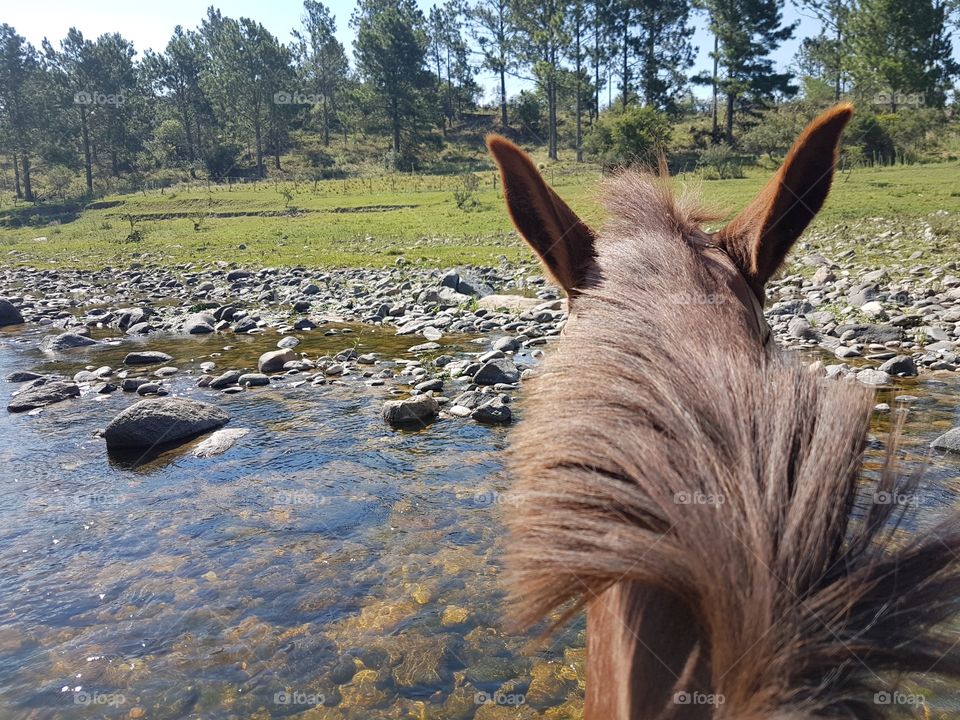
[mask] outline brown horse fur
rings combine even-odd
[[[525,417],[512,434],[512,464],[518,508],[509,514],[512,605],[521,624],[530,625],[549,615],[558,623],[587,606],[587,688],[585,713],[587,720],[796,720],[811,718],[883,718],[905,708],[875,702],[874,693],[892,690],[903,673],[960,676],[960,659],[943,624],[957,613],[960,594],[960,524],[955,518],[909,540],[892,539],[903,505],[870,502],[870,492],[910,493],[911,482],[898,479],[894,469],[895,442],[889,443],[887,463],[872,479],[861,470],[872,394],[858,384],[822,380],[790,358],[760,347],[745,318],[742,302],[721,270],[704,262],[700,211],[673,199],[661,181],[628,170],[605,186],[612,216],[601,234],[592,233],[545,184],[524,153],[500,137],[487,142],[501,169],[508,205],[518,228],[572,297],[569,327],[524,399]],[[758,294],[827,195],[841,129],[852,111],[841,105],[814,121],[797,143],[770,187],[725,229],[709,238],[729,255],[743,278]],[[788,203],[785,194],[806,199],[800,209]]]

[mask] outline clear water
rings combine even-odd
[[[545,647],[524,653],[530,638],[510,635],[504,627],[500,581],[504,507],[490,500],[509,485],[502,466],[508,430],[446,419],[418,432],[392,430],[379,419],[386,388],[370,388],[355,380],[343,385],[291,387],[291,380],[227,397],[194,388],[199,362],[212,359],[222,368],[254,366],[257,355],[274,346],[278,336],[150,338],[142,346],[169,352],[182,373],[167,382],[175,393],[216,401],[233,416],[228,427],[251,431],[224,455],[203,459],[193,456],[194,443],[134,462],[110,457],[95,432],[132,401],[120,392],[57,404],[36,415],[0,415],[0,718],[417,718],[578,717],[583,691],[583,623],[575,623]],[[118,364],[131,344],[47,358],[35,348],[42,331],[0,332],[0,377],[15,370],[34,369],[72,373],[88,365]],[[931,438],[960,421],[957,377],[913,382],[904,390],[916,396],[907,446],[919,463]],[[306,334],[299,349],[319,354],[351,347],[399,358],[420,339],[367,330],[327,337],[324,328]],[[950,505],[960,481],[960,460],[929,459],[926,505]],[[453,352],[473,348],[469,338],[445,338]],[[16,386],[0,382],[3,405]],[[497,693],[500,705],[478,704]]]

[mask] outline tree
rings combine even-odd
[[[202,154],[204,145],[203,138],[204,127],[212,124],[212,120],[209,103],[201,87],[201,77],[206,69],[207,58],[201,35],[193,31],[184,31],[180,25],[176,26],[163,54],[146,51],[142,65],[156,92],[169,94],[184,134],[187,156],[192,162]]]
[[[777,93],[790,94],[796,90],[790,83],[790,74],[774,72],[773,62],[768,56],[778,45],[792,37],[796,24],[782,26],[781,0],[699,0],[702,8],[708,13],[710,29],[716,39],[715,52],[717,69],[715,80],[719,92],[724,93],[726,101],[725,136],[729,144],[734,144],[734,120],[739,104],[762,103]]]
[[[516,51],[517,33],[510,14],[510,0],[479,0],[473,8],[471,31],[472,36],[479,46],[482,57],[482,65],[499,77],[500,123],[505,128],[508,124],[506,74],[516,68]]]
[[[423,15],[413,0],[360,0],[351,20],[351,26],[356,30],[355,53],[358,70],[373,92],[381,109],[385,112],[392,137],[392,148],[395,156],[401,156],[404,131],[415,131],[417,122],[423,117],[426,93],[433,83],[425,65],[428,40]]]
[[[948,7],[940,0],[859,0],[849,18],[849,38],[853,51],[852,74],[858,93],[888,93],[890,110],[896,112],[900,95],[920,93],[926,104],[943,106],[950,80],[960,72],[958,64],[952,59],[950,37],[946,27]]]
[[[295,30],[293,34],[297,41],[296,54],[301,72],[309,85],[321,99],[320,108],[324,145],[329,146],[331,129],[336,120],[338,95],[346,81],[349,69],[347,57],[343,46],[336,37],[336,24],[329,8],[316,0],[305,0],[301,30]]]
[[[848,70],[850,51],[847,35],[847,26],[854,0],[797,0],[798,6],[820,21],[822,29],[818,36],[804,39],[801,51],[806,59],[819,65],[822,69],[821,78],[829,81],[833,85],[835,100],[840,101],[843,91],[843,82]]]
[[[524,40],[526,61],[532,64],[534,76],[547,101],[547,132],[548,158],[556,160],[558,156],[557,111],[559,83],[562,56],[570,41],[566,21],[567,5],[561,0],[513,0],[512,12]]]
[[[38,141],[44,113],[42,93],[44,89],[43,69],[36,49],[17,33],[13,27],[3,23],[0,27],[0,129],[5,145],[9,143],[14,166],[16,192],[17,196],[31,202],[35,199],[31,175],[31,158]]]

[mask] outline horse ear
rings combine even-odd
[[[840,137],[853,112],[852,105],[845,103],[834,106],[813,120],[794,143],[780,169],[751,203],[724,228],[717,235],[718,240],[739,263],[741,268],[757,295],[762,299],[764,286],[782,264],[790,248],[823,205],[829,192],[837,160]]]
[[[594,233],[590,229],[545,182],[527,154],[502,136],[492,135],[487,137],[487,146],[500,170],[504,195],[512,221],[520,234],[536,253],[547,270],[571,297],[588,284],[590,272],[595,267]]]

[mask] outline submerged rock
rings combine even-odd
[[[406,399],[386,401],[383,406],[382,413],[384,421],[391,425],[404,425],[423,424],[435,418],[439,411],[439,404],[432,396],[420,395]]]
[[[103,432],[108,448],[127,448],[148,447],[180,441],[226,424],[230,418],[226,412],[210,404],[188,399],[167,397],[158,399],[143,400],[129,407],[113,419]]]
[[[49,381],[26,389],[10,400],[7,409],[11,412],[24,412],[56,403],[80,395],[80,388],[75,383],[66,381]]]
[[[210,457],[224,453],[232,447],[238,440],[246,435],[251,431],[247,428],[224,428],[216,431],[206,438],[194,448],[193,455],[202,458]]]

